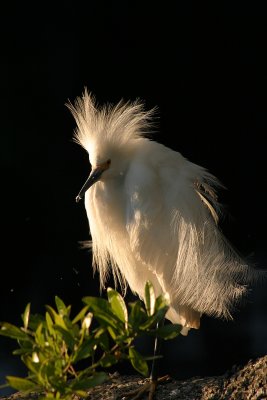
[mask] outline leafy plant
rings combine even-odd
[[[168,300],[162,295],[156,298],[152,284],[147,282],[145,288],[144,305],[140,300],[129,304],[128,309],[120,294],[111,288],[107,289],[107,299],[96,297],[86,297],[82,299],[85,305],[75,317],[70,319],[71,306],[66,306],[59,297],[55,297],[55,308],[47,305],[45,315],[31,315],[28,303],[22,316],[23,326],[18,327],[7,322],[0,323],[0,335],[9,337],[17,340],[19,347],[12,353],[19,356],[28,369],[28,376],[25,378],[6,376],[7,385],[17,390],[28,392],[34,391],[42,393],[42,397],[68,400],[75,394],[82,396],[86,396],[86,390],[102,383],[108,379],[107,369],[122,360],[128,360],[136,370],[144,376],[148,375],[149,370],[147,362],[154,357],[144,357],[134,348],[134,340],[139,337],[145,335],[162,338],[166,340],[176,337],[180,331],[180,325],[168,325],[157,328],[157,323],[163,320],[168,309]],[[87,368],[80,369],[81,360],[86,360]]]

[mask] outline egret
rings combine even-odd
[[[146,134],[151,126],[154,110],[146,111],[141,101],[127,102],[121,101],[115,105],[98,106],[93,96],[86,89],[82,96],[77,98],[74,104],[68,105],[76,121],[77,127],[73,139],[88,152],[92,171],[75,200],[80,201],[85,195],[85,204],[92,239],[93,265],[99,272],[101,287],[104,287],[107,278],[111,273],[116,284],[120,284],[124,291],[128,287],[142,299],[145,281],[150,281],[154,287],[156,295],[163,293],[169,297],[170,305],[166,318],[173,323],[181,324],[184,336],[192,328],[198,329],[200,325],[200,318],[202,314],[230,319],[237,303],[248,292],[248,284],[256,278],[257,272],[243,261],[226,239],[218,226],[218,218],[220,207],[217,198],[217,191],[221,184],[213,175],[204,168],[191,162],[180,154],[148,138]]]

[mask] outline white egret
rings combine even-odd
[[[124,290],[128,284],[132,291],[142,298],[146,281],[151,281],[157,294],[166,293],[170,299],[170,307],[166,317],[172,322],[183,326],[182,334],[186,334],[190,328],[199,328],[201,315],[205,314],[217,317],[232,318],[232,312],[236,304],[247,292],[249,283],[258,275],[257,271],[245,264],[224,237],[217,225],[219,206],[216,195],[216,190],[220,185],[217,179],[204,168],[189,161],[179,153],[143,136],[151,124],[153,110],[146,111],[140,102],[121,102],[114,106],[108,105],[98,108],[93,97],[85,90],[83,96],[77,99],[74,105],[69,105],[77,124],[75,139],[89,154],[89,160],[92,167],[90,175],[76,199],[78,202],[85,194],[85,204],[92,238],[93,264],[99,271],[102,288],[110,272]]]

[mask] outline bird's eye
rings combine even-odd
[[[111,160],[109,158],[107,161],[107,162],[108,167],[111,163]]]

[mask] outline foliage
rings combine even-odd
[[[168,325],[158,328],[157,324],[163,320],[168,309],[168,300],[162,295],[156,298],[153,287],[149,281],[145,287],[144,306],[140,300],[129,304],[128,309],[120,294],[111,288],[107,289],[107,299],[95,297],[84,297],[82,301],[85,305],[75,317],[70,319],[71,306],[66,306],[59,297],[55,297],[56,308],[47,305],[45,315],[30,315],[30,304],[27,305],[22,316],[23,326],[19,327],[6,322],[0,323],[0,334],[17,340],[19,347],[12,353],[19,356],[28,369],[28,376],[24,378],[6,376],[7,385],[24,392],[36,391],[41,393],[44,398],[69,399],[75,394],[82,396],[86,396],[86,390],[102,383],[108,379],[107,369],[122,360],[129,360],[134,368],[144,376],[148,375],[148,361],[152,357],[144,357],[134,347],[135,338],[145,335],[166,339],[171,339],[180,333],[180,325]],[[80,370],[81,360],[86,360],[86,368]]]

